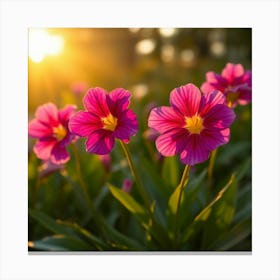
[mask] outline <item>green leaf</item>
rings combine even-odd
[[[244,177],[245,175],[249,173],[251,174],[251,157],[248,157],[240,166],[237,170],[236,173],[236,181],[241,181]]]
[[[165,157],[164,160],[162,170],[162,177],[165,182],[171,187],[174,188],[174,186],[177,186],[179,182],[179,174],[178,169],[179,171],[179,166],[177,157],[173,156],[174,157]]]
[[[144,208],[129,194],[118,188],[110,184],[107,184],[110,191],[113,196],[128,210],[136,217],[145,218],[146,214],[146,212]]]
[[[198,174],[191,172],[189,181],[187,186],[185,187],[183,195],[184,195],[184,199],[180,209],[180,213],[183,213],[179,217],[179,227],[183,226],[186,228],[191,223],[193,219],[203,208],[206,202],[206,188],[205,179],[207,172],[206,168]],[[169,225],[172,225],[172,220],[174,219],[169,220]],[[171,214],[171,219],[173,216]]]
[[[83,228],[77,224],[59,220],[57,220],[57,223],[65,226],[66,227],[71,228],[75,233],[78,236],[82,239],[84,239],[89,243],[96,247],[96,249],[100,250],[108,250],[109,248],[109,246],[102,241],[87,230]]]
[[[176,213],[178,201],[180,193],[181,188],[182,187],[178,186],[171,195],[168,203],[168,206],[172,214],[175,214]],[[180,206],[182,205],[185,197],[183,194],[180,201]]]
[[[240,221],[245,220],[250,217],[251,217],[252,205],[251,183],[248,183],[248,184],[238,190],[237,196],[237,200],[236,211],[234,218],[234,223],[238,223]]]
[[[233,247],[237,245],[241,242],[251,234],[251,218],[242,221],[237,224],[233,227],[227,232],[217,238],[208,248],[210,250],[218,250],[222,251],[229,250]]]
[[[148,214],[142,206],[137,202],[127,193],[109,184],[108,185],[109,189],[113,196],[126,208],[133,214],[140,223],[147,231],[149,233],[157,240],[166,246],[168,244],[169,240],[164,228],[160,224],[155,221],[151,221],[151,220],[148,215]]]
[[[209,205],[208,205],[198,214],[182,236],[182,242],[184,243],[188,241],[191,236],[201,228],[204,223],[208,220],[213,213],[212,214],[213,211],[215,215],[216,209],[220,209],[219,207],[215,208],[217,204],[221,201],[223,202],[223,198],[232,187],[234,188],[234,193],[236,190],[236,185],[235,181],[234,176],[232,176],[229,181]],[[228,222],[232,219],[232,215],[231,210],[228,211],[225,218],[220,218],[219,222],[223,225],[223,219]]]
[[[62,235],[66,235],[74,237],[78,239],[83,240],[84,239],[87,243],[91,245],[92,249],[103,250],[105,250],[109,248],[105,243],[96,237],[88,231],[85,229],[79,226],[78,224],[59,220],[56,220],[56,221],[44,213],[37,210],[29,210],[30,215],[46,228],[50,230],[51,232]]]
[[[219,157],[217,157],[217,162],[219,165],[223,165],[234,160],[235,158],[242,157],[242,155],[247,154],[248,150],[250,150],[251,146],[251,143],[248,141],[239,141],[235,143],[233,142],[231,142],[224,146],[219,148]]]
[[[101,241],[95,237],[91,233],[91,236],[87,235],[90,233],[85,230],[84,232],[78,225],[70,225],[70,223],[60,221],[60,220],[56,221],[51,218],[45,214],[39,211],[35,210],[29,210],[30,215],[45,227],[54,233],[65,235],[69,235],[74,236],[78,238],[81,235],[77,235],[78,233],[83,235],[90,239],[89,242],[90,244],[94,243],[94,245],[98,250],[102,249],[107,250],[108,247]],[[103,228],[106,232],[106,236],[109,245],[110,245],[109,249],[115,249],[136,251],[143,250],[143,247],[139,243],[134,240],[127,237],[116,230],[108,224],[103,220],[102,221]]]
[[[36,220],[43,226],[52,232],[58,234],[66,235],[73,234],[73,230],[62,225],[57,223],[54,219],[50,218],[49,216],[42,212],[38,210],[29,210],[29,212],[30,216]]]
[[[46,237],[41,240],[33,241],[29,241],[28,244],[29,248],[33,249],[51,251],[87,251],[92,250],[92,247],[90,246],[86,243],[79,239],[77,239],[71,236],[57,235],[53,235],[55,236]]]
[[[237,185],[234,176],[232,176],[229,187],[224,191],[220,200],[213,205],[211,214],[207,220],[205,227],[203,245],[204,243],[204,248],[213,242],[217,237],[228,229],[233,219],[235,211],[235,206],[237,189]]]
[[[113,228],[112,226],[107,223],[104,222],[103,224],[105,231],[106,229],[107,238],[109,243],[111,247],[118,250],[133,251],[143,251],[146,249],[141,245],[137,242],[137,241],[126,236],[121,233]]]

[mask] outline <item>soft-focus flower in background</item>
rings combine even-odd
[[[201,89],[203,93],[207,93],[214,90],[218,90],[225,94],[227,103],[229,107],[234,107],[238,104],[245,105],[251,102],[252,96],[252,75],[250,70],[245,71],[241,64],[237,64],[227,63],[225,68],[222,71],[221,75],[214,72],[210,71],[206,73],[206,82],[202,83]]]
[[[208,159],[210,152],[219,146],[228,143],[230,136],[230,131],[229,127],[234,120],[235,115],[232,109],[225,105],[225,97],[220,91],[213,91],[202,95],[197,87],[192,84],[187,85],[176,88],[170,93],[170,101],[171,107],[164,106],[152,109],[148,122],[149,127],[155,129],[161,134],[156,140],[156,146],[159,152],[164,156],[173,156],[180,153],[180,159],[184,164],[193,165],[200,163]]]
[[[87,83],[86,82],[82,82],[83,81],[79,82],[76,82],[71,85],[71,89],[75,94],[79,96],[84,94],[86,91],[88,87]]]
[[[135,135],[138,129],[138,122],[135,114],[132,110],[128,109],[131,93],[125,89],[119,88],[115,89],[108,94],[104,89],[96,87],[89,89],[84,98],[83,103],[86,111],[80,111],[71,118],[69,124],[70,131],[75,134],[82,137],[87,137],[86,144],[86,148],[87,152],[103,155],[110,153],[114,146],[115,142],[115,138],[119,139],[125,142],[129,142],[131,136]]]
[[[33,148],[33,150],[38,158],[44,160],[50,160],[51,163],[56,164],[62,164],[67,162],[71,158],[66,148],[70,143],[74,141],[76,137],[69,131],[68,126],[69,119],[74,113],[77,107],[73,105],[68,105],[59,111],[54,103],[48,103],[38,107],[35,113],[35,118],[29,122],[28,130],[29,136],[33,137],[38,139],[36,143]]]
[[[110,154],[107,154],[103,155],[98,155],[99,160],[100,160],[104,167],[107,172],[109,172],[111,169],[111,158]]]
[[[122,186],[122,190],[125,192],[130,193],[132,186],[132,181],[129,179],[127,178],[123,180]]]

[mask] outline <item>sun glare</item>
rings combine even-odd
[[[62,50],[64,45],[64,41],[62,37],[57,35],[52,35],[47,32],[47,30],[43,29],[30,29],[29,32],[29,56],[33,62],[37,62],[38,63],[42,61],[45,57],[49,55],[53,56],[54,55],[58,55]]]

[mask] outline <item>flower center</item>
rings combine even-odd
[[[65,138],[66,134],[67,136],[67,131],[65,127],[63,125],[59,124],[59,126],[53,128],[53,133],[55,138],[59,141],[60,141]]]
[[[229,92],[226,94],[226,98],[227,104],[229,107],[233,107],[231,106],[238,100],[239,96],[239,92]]]
[[[196,114],[192,117],[185,117],[185,125],[184,127],[192,134],[200,134],[200,133],[204,127],[203,124],[203,119],[201,117]]]
[[[114,131],[117,125],[118,121],[117,117],[116,119],[112,114],[109,114],[109,115],[103,118],[101,118],[101,119],[103,123],[103,128],[107,130]]]

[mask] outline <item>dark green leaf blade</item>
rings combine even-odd
[[[52,232],[56,234],[69,235],[73,234],[73,230],[62,225],[57,223],[56,221],[44,213],[38,210],[30,209],[29,208],[29,212],[30,216],[36,220],[43,226]]]
[[[222,235],[216,240],[211,244],[208,247],[209,250],[220,250],[222,251],[229,250],[236,245],[246,238],[251,234],[251,218],[247,218],[249,219],[244,220],[237,224],[232,227],[229,232],[227,232]]]
[[[232,176],[229,181],[224,187],[218,194],[211,203],[206,206],[195,218],[188,228],[187,228],[182,237],[182,241],[183,243],[187,242],[192,235],[199,230],[202,226],[209,218],[213,210],[215,205],[221,200],[226,192],[232,187],[234,182],[235,182],[234,176]]]
[[[59,235],[53,235],[55,236],[46,237],[41,240],[33,241],[28,242],[29,248],[30,248],[38,250],[51,251],[87,251],[92,250],[92,247],[90,246],[86,243],[79,239],[77,239],[71,236]]]
[[[205,226],[203,244],[204,242],[204,248],[208,246],[220,235],[226,231],[227,231],[233,219],[235,211],[235,207],[237,188],[237,184],[234,176],[232,176],[229,187],[223,192],[221,199],[214,204],[212,208],[211,214],[207,220]]]

